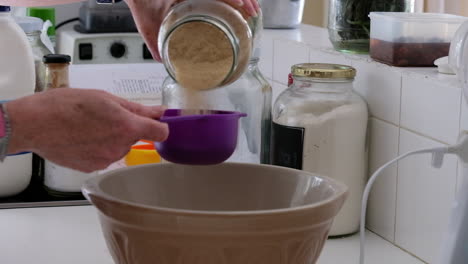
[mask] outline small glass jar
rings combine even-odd
[[[212,89],[232,83],[240,77],[247,67],[252,53],[253,39],[252,31],[248,23],[240,12],[224,2],[215,0],[186,0],[174,6],[163,21],[159,35],[159,47],[163,62],[170,76],[184,87],[196,90],[203,90]]]
[[[240,122],[239,134],[237,147],[234,153],[228,161],[269,164],[269,151],[271,123],[271,111],[272,89],[269,84],[258,69],[258,58],[252,58],[247,69],[241,77],[235,82],[220,89],[197,91],[193,93],[188,93],[176,82],[170,76],[166,79],[163,85],[163,104],[170,108],[201,109],[210,109],[236,111],[246,113],[247,117],[242,118]],[[190,101],[185,97],[191,96]]]
[[[33,52],[34,60],[35,64],[36,80],[35,92],[39,92],[44,90],[45,83],[45,67],[42,60],[45,55],[51,54],[50,50],[46,47],[41,39],[41,32],[43,25],[43,23],[41,19],[34,17],[15,17],[15,21],[23,30],[26,34]]]
[[[292,66],[292,74],[293,82],[277,99],[273,108],[273,116],[271,150],[271,160],[273,165],[288,167],[315,173],[333,178],[346,184],[349,188],[349,197],[339,214],[335,219],[329,235],[336,236],[351,234],[358,230],[360,217],[360,204],[367,173],[367,131],[368,113],[366,104],[362,98],[353,91],[353,82],[356,72],[354,68],[342,65],[324,64],[300,64]]]
[[[67,55],[55,54],[51,54],[43,57],[43,62],[45,66],[45,83],[44,90],[59,88],[65,88],[70,87],[69,82],[69,66],[71,61],[71,57]]]
[[[339,51],[353,53],[369,53],[370,40],[370,20],[369,16],[370,12],[415,12],[415,0],[371,0],[367,1],[359,0],[330,0],[328,22],[329,37],[335,49]]]

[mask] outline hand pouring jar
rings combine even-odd
[[[269,151],[271,120],[271,111],[272,89],[270,85],[262,74],[258,67],[260,52],[259,37],[263,28],[262,15],[260,14],[256,17],[251,17],[246,20],[237,20],[242,26],[242,35],[252,31],[253,49],[242,48],[243,45],[249,47],[250,44],[239,42],[233,46],[239,46],[242,54],[238,58],[250,55],[246,62],[248,66],[242,71],[237,71],[235,81],[228,84],[225,81],[219,89],[211,89],[209,85],[204,89],[199,90],[186,88],[173,76],[168,77],[163,84],[163,104],[171,108],[186,109],[210,109],[240,112],[248,115],[240,120],[237,146],[234,153],[227,161],[269,164]],[[239,12],[220,2],[216,2],[216,5],[220,5],[227,10],[234,13],[236,18],[239,19]],[[205,70],[202,74],[210,73],[211,69]],[[212,4],[212,1],[206,1],[205,5]],[[248,29],[243,27],[247,25]]]
[[[170,76],[184,87],[199,90],[205,90],[220,87],[231,83],[240,77],[247,67],[250,57],[253,43],[252,32],[247,21],[239,11],[227,4],[220,1],[210,0],[186,0],[174,6],[164,20],[161,27],[159,37],[159,47],[163,62]]]

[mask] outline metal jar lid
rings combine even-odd
[[[304,63],[302,64],[297,64],[292,66],[291,71],[292,75],[296,77],[305,77],[325,79],[353,79],[356,75],[356,69],[350,66],[344,65],[334,64],[312,63]]]
[[[43,62],[47,64],[63,64],[67,63],[67,64],[71,62],[71,58],[69,55],[59,54],[48,54],[43,57]]]

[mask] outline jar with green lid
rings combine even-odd
[[[44,90],[45,84],[45,67],[42,61],[44,56],[52,53],[46,46],[43,42],[41,38],[41,32],[43,28],[43,22],[40,18],[32,17],[15,17],[15,21],[23,30],[26,34],[33,52],[35,66],[36,80],[35,92],[39,92]]]
[[[367,134],[368,112],[366,104],[362,98],[353,91],[353,81],[357,71],[350,66],[329,64],[315,64],[299,64],[292,67],[292,83],[277,99],[274,105],[272,119],[271,164],[307,171],[333,178],[346,184],[349,188],[349,196],[343,208],[335,219],[329,235],[333,236],[341,236],[355,233],[359,230],[360,210],[360,203],[365,184],[367,169]]]
[[[47,30],[47,34],[49,37],[54,47],[55,47],[56,41],[56,32],[55,28],[56,20],[55,8],[49,7],[29,7],[31,8],[27,8],[26,12],[27,16],[34,17],[36,17],[44,21],[44,22],[49,21],[51,22],[51,27]]]
[[[185,88],[195,90],[208,90],[230,84],[237,80],[247,68],[252,51],[253,41],[252,30],[242,12],[221,1],[215,0],[185,0],[174,6],[163,21],[159,35],[159,47],[162,60],[170,76]]]

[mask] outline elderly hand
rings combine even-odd
[[[139,31],[145,41],[155,60],[161,61],[161,59],[158,48],[158,33],[163,20],[168,12],[171,6],[181,1],[182,0],[125,0],[130,8]],[[249,16],[256,16],[260,8],[257,0],[220,0],[240,9]]]
[[[9,153],[17,153],[23,151],[31,151],[59,165],[86,172],[90,172],[105,168],[112,163],[122,158],[138,140],[143,139],[154,141],[164,141],[168,135],[168,125],[155,120],[162,115],[164,108],[159,106],[150,107],[130,102],[102,91],[65,88],[66,89],[55,89],[45,92],[21,98],[7,103],[6,108],[11,120],[12,133],[8,150]]]

